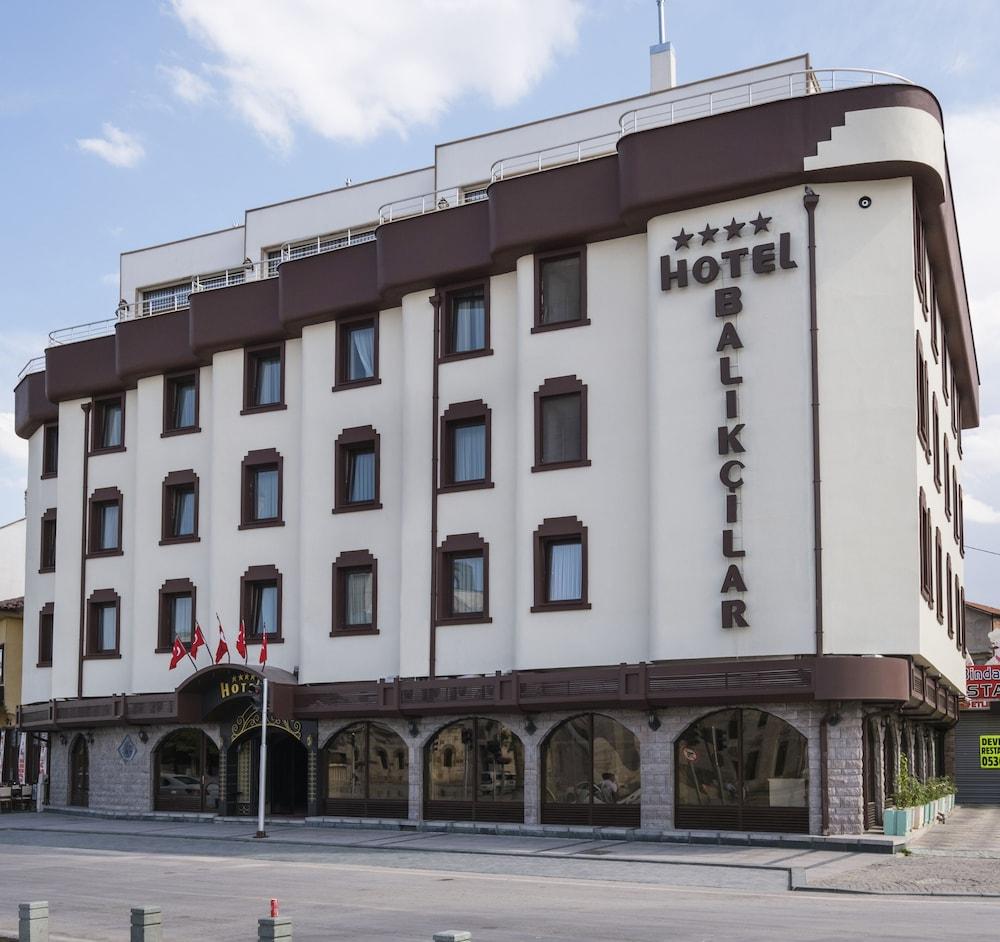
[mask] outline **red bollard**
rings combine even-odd
[[[279,904],[277,899],[271,897],[270,902],[270,917],[275,918],[279,916]]]

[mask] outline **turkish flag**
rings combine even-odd
[[[199,624],[196,621],[194,630],[193,639],[190,647],[189,652],[193,658],[196,658],[200,647],[206,646],[206,642]]]
[[[259,663],[262,665],[266,665],[267,659],[267,635],[265,632],[262,636],[261,650],[259,656]]]
[[[179,637],[175,637],[172,649],[172,655],[169,667],[170,670],[176,669],[177,664],[188,654],[183,643]]]
[[[239,655],[243,658],[246,663],[247,659],[247,653],[245,627],[244,621],[241,618],[238,636],[236,642],[236,649]]]
[[[219,664],[224,655],[228,657],[229,651],[221,621],[217,614],[217,618],[219,633],[219,639],[215,656],[215,663]]]

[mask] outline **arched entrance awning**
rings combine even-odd
[[[185,679],[176,689],[177,703],[177,720],[181,724],[234,719],[245,711],[248,706],[255,704],[259,711],[261,682],[266,673],[268,681],[270,713],[277,717],[292,719],[294,690],[298,680],[290,672],[277,668],[235,664],[219,664],[203,668]]]

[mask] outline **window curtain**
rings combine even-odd
[[[195,496],[193,490],[179,489],[175,493],[173,529],[174,535],[179,536],[193,535],[194,531],[194,512]]]
[[[582,456],[581,437],[581,396],[575,393],[567,395],[546,397],[542,400],[542,463],[552,463],[581,460]]]
[[[110,550],[118,548],[119,508],[118,503],[112,503],[102,506],[101,511],[100,544],[100,550]]]
[[[549,549],[548,599],[553,602],[578,600],[582,598],[582,546],[579,542],[550,544]]]
[[[103,446],[108,448],[121,446],[122,440],[122,410],[120,404],[116,403],[105,404],[102,412],[103,426],[102,432]]]
[[[454,481],[461,482],[484,480],[486,475],[485,436],[485,423],[479,423],[472,425],[463,425],[453,428],[454,462]]]
[[[349,337],[349,350],[348,379],[352,381],[374,377],[374,328],[370,326],[351,330]]]
[[[192,608],[192,597],[186,594],[173,596],[172,603],[172,628],[174,636],[178,637],[187,644],[192,638],[193,613]]]
[[[116,605],[102,605],[99,610],[98,631],[99,650],[103,652],[114,650],[116,645]]]
[[[542,264],[542,323],[557,323],[580,319],[580,260],[578,256],[548,261]]]
[[[195,389],[194,384],[185,384],[176,385],[175,400],[175,410],[174,423],[176,428],[188,428],[195,425]]]
[[[346,625],[368,625],[372,623],[372,571],[349,572],[346,576]]]
[[[258,583],[253,586],[250,599],[251,605],[250,620],[253,633],[257,635],[273,635],[277,633],[278,617],[278,611],[277,586],[273,584],[264,584]]]
[[[348,491],[348,502],[355,503],[370,502],[375,500],[375,456],[374,451],[363,451],[357,450],[350,453]]]
[[[453,558],[452,563],[452,614],[474,614],[483,612],[483,556]]]
[[[278,473],[276,469],[268,469],[255,471],[255,494],[254,519],[259,520],[272,519],[278,517]]]
[[[455,298],[453,302],[452,315],[452,332],[453,352],[457,353],[484,349],[485,345],[485,299],[481,294]]]
[[[257,365],[257,405],[263,405],[274,404],[280,402],[281,364],[279,357],[259,358]]]

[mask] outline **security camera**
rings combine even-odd
[[[865,209],[869,208],[872,204],[872,200],[870,196],[865,195],[858,200],[858,204],[860,208]]]

